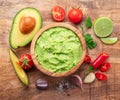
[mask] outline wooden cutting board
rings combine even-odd
[[[9,45],[9,35],[13,19],[15,15],[21,8],[28,7],[34,7],[38,9],[41,13],[43,17],[43,26],[54,22],[51,17],[50,12],[52,7],[56,5],[60,5],[64,8],[67,13],[71,7],[80,7],[82,10],[84,14],[83,23],[82,21],[81,25],[84,25],[84,21],[86,17],[90,16],[93,22],[97,18],[101,16],[105,16],[109,17],[113,20],[114,24],[114,30],[112,35],[110,37],[115,36],[119,37],[120,33],[120,1],[118,0],[66,0],[0,0],[0,100],[62,100],[114,100],[120,100],[120,47],[120,41],[113,45],[106,45],[102,43],[101,42],[94,34],[93,29],[85,30],[88,33],[92,34],[92,37],[96,40],[98,45],[95,49],[89,50],[88,51],[93,60],[94,59],[95,59],[99,53],[104,52],[108,53],[111,57],[107,61],[111,63],[111,69],[106,73],[109,79],[105,82],[101,82],[96,80],[94,83],[90,84],[83,84],[83,86],[84,90],[82,91],[78,88],[70,89],[69,92],[70,96],[68,96],[63,92],[61,93],[56,90],[55,85],[58,81],[65,79],[63,78],[54,78],[47,76],[40,72],[35,68],[32,71],[28,72],[29,80],[30,80],[30,84],[29,88],[25,88],[18,79],[12,66],[9,57],[9,51],[8,53]],[[49,81],[49,86],[48,90],[44,91],[38,90],[35,86],[35,81],[39,78],[43,78]],[[19,57],[21,54],[30,52],[30,43],[28,46],[22,48],[16,49],[16,53]],[[85,69],[88,65],[83,64],[79,70],[76,72],[83,78],[84,76],[83,72],[84,74]],[[71,24],[68,20],[66,14],[66,18],[63,22]],[[72,25],[80,29],[78,25]]]

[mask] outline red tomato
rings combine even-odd
[[[82,11],[78,8],[72,8],[68,13],[68,17],[70,21],[74,23],[78,23],[82,21],[83,15]]]
[[[103,81],[107,80],[107,76],[105,74],[98,72],[96,73],[95,74],[96,78],[99,80]]]
[[[62,7],[58,6],[55,6],[52,10],[52,18],[56,21],[60,22],[64,20],[65,18],[65,11]]]
[[[110,66],[110,63],[106,62],[108,63],[103,64],[100,68],[101,73],[102,72],[107,72],[105,71],[109,70]]]
[[[27,71],[27,70],[31,69],[34,65],[34,63],[33,62],[30,54],[24,54],[20,56],[19,63],[22,68]]]

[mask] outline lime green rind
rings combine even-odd
[[[101,17],[97,19],[96,19],[94,23],[94,31],[96,36],[101,37],[106,37],[112,34],[113,28],[113,23],[111,19],[107,17]],[[104,26],[104,27],[103,28],[103,26]],[[106,28],[105,29],[105,27],[106,27]]]
[[[114,44],[118,41],[118,37],[108,38],[110,37],[106,38],[101,38],[101,41],[105,44]]]
[[[9,37],[9,41],[10,47],[14,49],[25,46],[31,42],[34,36],[30,38],[25,40],[24,42],[24,39],[20,45],[14,45],[15,41],[12,41],[12,38],[11,38],[13,34],[13,32],[15,21],[17,17],[18,15],[19,17],[19,13],[24,10],[29,9],[34,11],[38,13],[39,14],[39,18],[40,22],[39,25],[36,26],[39,27],[38,30],[39,28],[38,32],[42,26],[42,17],[40,13],[36,8],[28,7],[26,8],[21,9],[19,12],[18,11],[14,18],[12,25],[12,26]],[[34,35],[35,35],[35,34],[34,33]]]

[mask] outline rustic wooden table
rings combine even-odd
[[[108,61],[111,62],[111,69],[106,73],[109,79],[105,82],[101,82],[96,80],[94,83],[90,84],[83,84],[83,86],[84,90],[82,91],[78,88],[71,89],[69,92],[71,96],[67,96],[64,92],[60,93],[55,89],[55,85],[58,81],[62,79],[63,78],[53,78],[45,75],[40,72],[35,68],[32,71],[28,72],[28,75],[30,80],[30,84],[29,88],[25,88],[21,83],[16,76],[16,75],[10,62],[8,50],[9,48],[9,35],[13,19],[15,15],[21,8],[28,7],[34,7],[38,9],[41,13],[43,18],[43,26],[53,22],[50,15],[51,8],[56,5],[60,5],[64,8],[67,13],[71,7],[79,7],[83,10],[84,16],[83,22],[86,17],[90,16],[92,20],[93,21],[100,16],[107,16],[111,18],[113,20],[114,24],[114,31],[112,35],[112,36],[116,36],[119,37],[120,33],[120,0],[0,0],[0,100],[62,100],[114,100],[120,100],[120,51],[120,41],[113,45],[105,45],[95,36],[93,30],[91,29],[85,31],[89,33],[94,37],[98,44],[96,48],[88,51],[92,58],[93,59],[100,53],[104,51],[108,53],[110,57]],[[35,81],[39,78],[45,78],[49,83],[49,89],[45,91],[38,90],[35,86]],[[29,46],[31,45],[25,46],[27,47],[17,49],[16,52],[18,56],[23,53],[29,52]],[[85,65],[82,65],[82,66],[78,72],[78,74],[82,77],[83,77],[83,73],[85,69]],[[65,21],[63,22],[71,24],[66,17]]]

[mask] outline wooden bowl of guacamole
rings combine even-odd
[[[31,44],[31,53],[33,61],[38,70],[39,70],[44,73],[50,76],[56,77],[67,76],[73,73],[80,68],[81,64],[85,61],[84,60],[86,53],[86,47],[85,40],[80,31],[71,25],[63,23],[55,23],[48,25],[44,27],[37,33],[33,39],[33,40]]]

